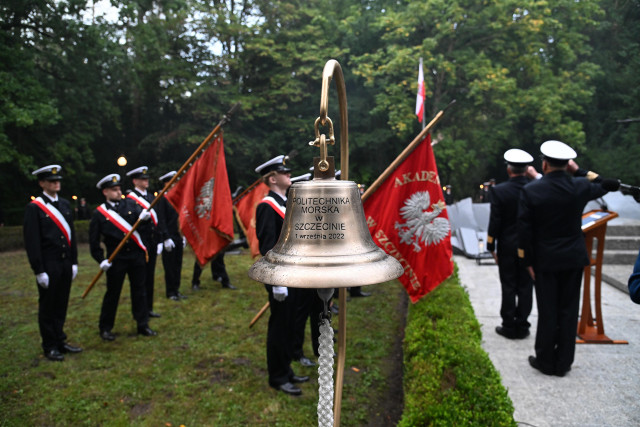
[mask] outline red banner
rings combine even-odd
[[[450,225],[431,144],[431,139],[429,134],[364,203],[365,216],[374,242],[387,253],[399,260],[404,268],[404,274],[399,278],[414,303],[433,289],[452,274],[453,266]]]
[[[234,210],[236,218],[246,237],[250,246],[251,254],[254,258],[260,255],[258,240],[256,234],[256,224],[255,220],[256,212],[256,207],[268,193],[269,189],[266,184],[261,182],[252,189],[252,190],[236,203]]]
[[[222,133],[215,140],[196,161],[175,186],[166,193],[166,197],[179,214],[181,230],[194,251],[199,263],[203,266],[233,240],[233,218],[231,193],[228,180]]]

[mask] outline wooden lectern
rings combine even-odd
[[[590,260],[590,264],[584,268],[584,286],[581,316],[579,321],[577,334],[579,338],[575,343],[582,344],[628,344],[628,341],[612,340],[604,334],[604,327],[601,308],[601,286],[603,254],[607,222],[617,217],[618,213],[598,210],[593,210],[582,215],[582,229],[585,235],[585,241]],[[591,294],[590,283],[592,266],[595,266],[594,295],[595,321],[591,307]],[[597,239],[596,259],[592,258],[593,250],[593,242]]]

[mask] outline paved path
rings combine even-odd
[[[476,316],[482,326],[483,346],[501,376],[515,407],[514,419],[522,426],[640,426],[640,306],[631,302],[627,294],[603,282],[602,289],[602,309],[605,334],[612,339],[629,341],[627,345],[578,344],[572,370],[563,378],[543,375],[529,366],[527,357],[534,354],[534,340],[537,323],[537,313],[534,294],[534,308],[529,320],[532,324],[531,336],[523,340],[508,340],[495,333],[495,327],[501,324],[499,313],[501,297],[497,266],[487,260],[481,265],[462,256],[455,256],[461,283],[468,291]]]

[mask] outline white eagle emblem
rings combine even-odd
[[[398,232],[401,243],[413,245],[413,250],[418,253],[421,249],[420,242],[427,245],[440,243],[448,234],[450,230],[450,225],[447,219],[437,217],[447,208],[442,200],[435,204],[431,204],[429,191],[415,193],[405,200],[404,206],[399,210],[402,217],[406,222],[402,224],[396,221],[395,228]]]
[[[200,195],[196,199],[196,203],[195,210],[198,217],[201,218],[206,217],[207,221],[210,217],[212,208],[213,198],[213,194],[215,178],[213,177],[203,185],[200,190]]]

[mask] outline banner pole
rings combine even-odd
[[[389,177],[402,161],[404,161],[424,138],[425,136],[431,129],[443,116],[445,111],[457,101],[453,100],[444,109],[439,111],[430,122],[418,135],[398,156],[364,193],[361,198],[363,202]]]
[[[221,120],[195,151],[191,155],[172,178],[166,184],[150,204],[149,211],[157,204],[164,194],[192,165],[197,156],[204,150],[212,139],[220,130],[223,125],[230,121],[231,117],[239,107],[239,102],[232,106],[230,110],[225,114]],[[136,229],[141,221],[138,219],[133,225],[131,229],[123,238],[108,259],[109,263],[112,263],[116,256]],[[84,299],[104,272],[101,268],[92,281],[80,297]],[[155,251],[155,248],[150,249]]]

